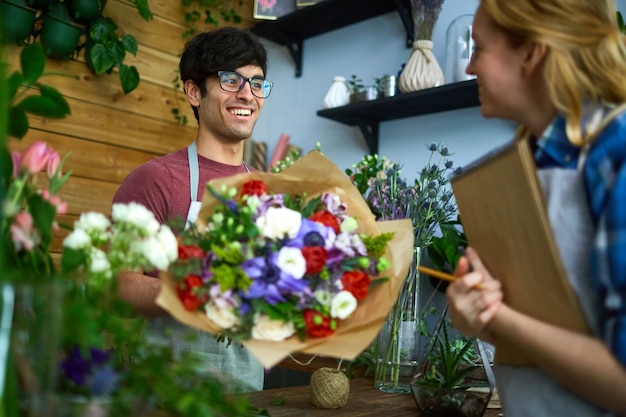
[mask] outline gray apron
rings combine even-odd
[[[590,257],[590,248],[595,234],[584,188],[582,169],[587,150],[582,150],[577,170],[557,168],[539,169],[537,173],[544,193],[548,213],[559,251],[572,286],[576,292],[589,325],[596,335],[600,335],[599,320],[600,300],[591,278]],[[502,402],[505,417],[568,417],[613,416],[609,412],[602,410],[568,391],[537,367],[518,367],[500,364],[495,364],[494,369],[498,392]]]
[[[147,325],[148,337],[153,343],[173,346],[175,354],[179,355],[183,351],[191,352],[203,362],[203,368],[199,372],[206,373],[224,379],[224,385],[236,392],[244,392],[259,391],[263,389],[264,375],[264,369],[260,362],[244,347],[238,343],[232,343],[227,348],[227,343],[217,341],[215,335],[199,330],[188,327],[169,316],[149,320]],[[190,187],[191,203],[187,217],[187,225],[196,221],[200,210],[201,202],[197,198],[199,175],[198,161],[195,141],[188,148],[188,154],[190,174]],[[248,172],[248,168],[244,165]]]

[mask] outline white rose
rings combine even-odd
[[[75,229],[65,238],[63,242],[63,246],[72,249],[78,250],[87,248],[91,246],[91,241],[90,237],[85,230],[81,229]]]
[[[306,271],[306,261],[302,254],[300,248],[284,247],[279,250],[276,264],[281,270],[295,278],[299,279],[303,277]]]
[[[332,317],[338,318],[343,320],[350,316],[354,312],[357,307],[357,300],[350,292],[346,291],[340,291],[333,299],[331,302],[331,309],[330,313]]]
[[[269,207],[264,216],[260,216],[255,223],[263,235],[272,239],[281,239],[286,237],[293,238],[297,235],[300,228],[302,220],[301,213],[284,207]]]
[[[226,307],[220,308],[215,302],[211,301],[205,305],[205,311],[208,318],[217,325],[223,329],[229,329],[234,327],[240,325],[241,319],[234,312],[234,307],[229,304]]]
[[[291,336],[295,333],[295,328],[293,324],[285,322],[281,320],[274,320],[267,316],[256,313],[254,319],[255,323],[252,332],[252,338],[257,340],[280,341],[284,340]]]

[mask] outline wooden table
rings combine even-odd
[[[325,416],[358,417],[374,416],[379,417],[396,417],[417,416],[417,409],[412,394],[387,394],[375,389],[371,378],[357,378],[350,381],[350,392],[347,404],[339,409],[318,409],[310,401],[309,385],[272,389],[246,394],[251,405],[267,410],[272,417],[286,416],[291,417],[321,417]],[[497,417],[501,411],[497,409],[489,409],[485,412],[484,417]],[[272,405],[273,400],[284,400],[284,405]]]

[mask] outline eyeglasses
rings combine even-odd
[[[246,81],[250,84],[252,94],[259,98],[267,98],[270,94],[273,84],[273,83],[262,78],[255,77],[249,78],[245,77],[238,73],[233,71],[217,71],[220,87],[225,91],[234,93],[241,91]]]

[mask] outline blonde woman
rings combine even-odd
[[[549,215],[562,258],[594,336],[577,334],[534,319],[509,307],[505,295],[506,291],[481,263],[480,254],[470,248],[460,262],[456,272],[460,279],[446,290],[454,326],[468,335],[490,341],[495,336],[519,347],[533,362],[533,367],[516,367],[500,364],[493,366],[506,417],[605,416],[613,415],[626,416],[626,110],[626,46],[617,24],[614,0],[481,0],[474,19],[473,32],[476,48],[466,72],[477,76],[482,116],[514,120],[520,125],[516,140],[529,140],[534,151],[538,174],[548,200],[559,198],[558,210],[549,209]]]

